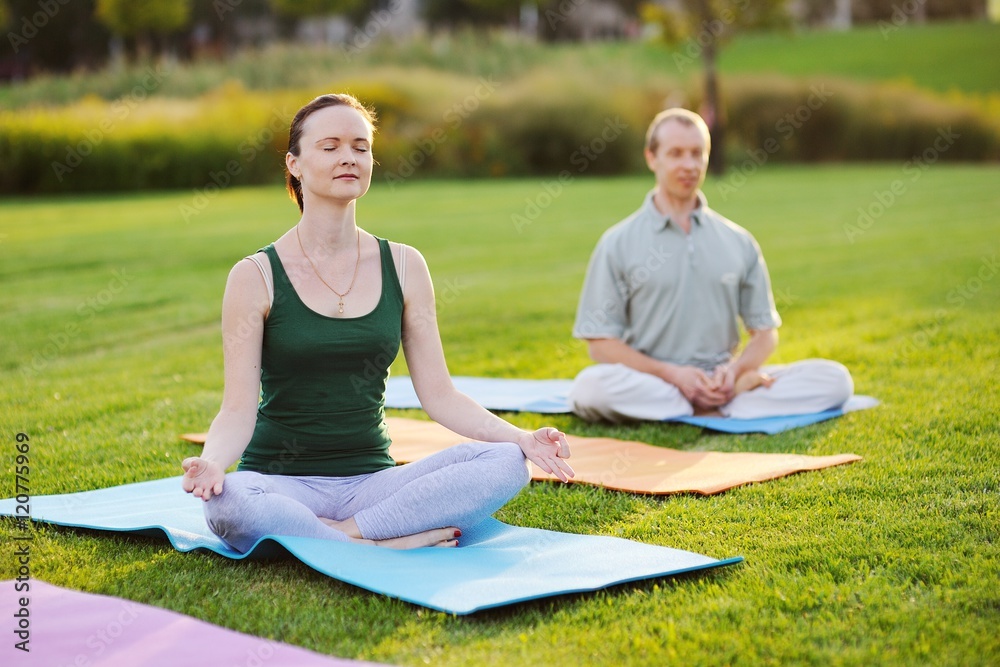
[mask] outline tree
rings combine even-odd
[[[704,92],[701,113],[710,129],[712,146],[710,164],[711,173],[720,174],[725,171],[725,138],[726,120],[720,93],[717,70],[718,51],[738,32],[758,28],[770,28],[789,25],[789,18],[786,8],[787,0],[678,0],[669,5],[647,4],[642,7],[642,16],[648,22],[660,26],[661,39],[674,49],[674,63],[682,70],[700,56],[704,67]]]
[[[364,0],[269,0],[274,11],[279,15],[291,18],[299,19],[322,16],[343,15],[356,24],[363,20],[372,8],[371,3]]]
[[[508,24],[516,24],[522,2],[521,0],[424,0],[421,4],[422,15],[431,27],[445,27],[453,29],[460,26],[487,27]]]
[[[191,0],[97,0],[96,17],[115,34],[123,38],[134,39],[139,53],[146,55],[150,52],[150,40],[153,35],[164,36],[187,25],[190,17]]]
[[[188,46],[187,55],[204,55],[212,53],[220,57],[238,46],[242,46],[240,25],[241,19],[250,22],[256,27],[273,14],[269,0],[192,0],[191,11],[191,19],[192,29]],[[261,38],[258,32],[245,37],[247,42],[254,43]]]
[[[8,11],[8,21],[3,33],[10,48],[0,54],[0,71],[7,72],[15,71],[24,76],[43,71],[69,71],[82,67],[95,67],[101,64],[106,56],[109,33],[93,19],[95,0],[75,0],[71,2],[49,2],[41,3],[37,0],[2,0],[0,6]]]

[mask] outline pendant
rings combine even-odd
[[[343,300],[340,300],[339,303],[339,313],[342,314],[344,313],[344,304]]]

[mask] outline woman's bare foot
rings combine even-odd
[[[329,526],[346,534],[355,542],[374,545],[396,549],[409,549],[427,547],[453,547],[458,546],[457,538],[461,536],[461,531],[457,528],[453,527],[434,529],[401,537],[382,540],[371,540],[363,538],[353,518],[342,521],[319,517],[322,522]]]
[[[452,527],[431,530],[406,536],[384,540],[375,540],[374,545],[395,549],[409,549],[425,547],[457,547],[461,531],[456,528]]]
[[[769,387],[775,382],[774,378],[758,370],[753,370],[746,372],[739,377],[734,384],[734,394],[739,394],[756,388],[760,386]]]

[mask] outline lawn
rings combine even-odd
[[[816,31],[747,34],[734,41],[731,47],[722,52],[720,68],[727,75],[777,73],[799,77],[821,74],[868,81],[906,81],[922,87],[943,92],[954,90],[983,94],[996,94],[1000,88],[1000,71],[992,65],[1000,55],[1000,25],[985,23],[945,23],[916,25],[911,22],[895,23],[888,21],[879,24],[860,26],[848,32]]]
[[[705,188],[714,207],[753,231],[766,254],[784,327],[776,361],[823,355],[850,366],[859,392],[881,398],[880,408],[775,436],[722,436],[679,425],[591,426],[569,416],[507,415],[525,428],[550,423],[575,434],[613,436],[690,450],[860,454],[860,463],[739,488],[720,495],[647,498],[586,487],[533,484],[497,515],[512,524],[633,539],[723,557],[743,555],[746,563],[703,575],[647,582],[453,618],[330,580],[295,562],[247,563],[173,551],[165,542],[41,526],[34,530],[32,575],[55,584],[152,603],[234,629],[335,655],[406,665],[530,664],[627,665],[702,664],[985,665],[1000,662],[1000,549],[997,542],[1000,523],[1000,390],[999,168],[937,164],[920,173],[892,165],[764,168],[735,191],[712,181]],[[31,489],[35,495],[83,490],[177,475],[181,459],[198,450],[176,435],[206,428],[220,404],[222,376],[219,306],[226,273],[237,259],[274,239],[295,222],[295,208],[276,187],[221,191],[185,223],[179,210],[195,203],[192,192],[1,201],[3,343],[0,347],[4,496],[13,495],[16,432],[31,437]],[[408,183],[392,191],[379,181],[358,209],[365,229],[421,248],[435,275],[445,347],[453,374],[513,377],[570,377],[588,363],[585,349],[568,335],[587,258],[601,231],[637,207],[650,179],[575,179],[554,196],[544,180]],[[11,547],[0,560],[0,579],[16,576]],[[8,546],[15,525],[4,519],[0,529]]]

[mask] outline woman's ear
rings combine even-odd
[[[286,167],[289,173],[296,178],[301,180],[301,175],[298,171],[297,160],[297,156],[290,152],[287,152],[285,157]]]

